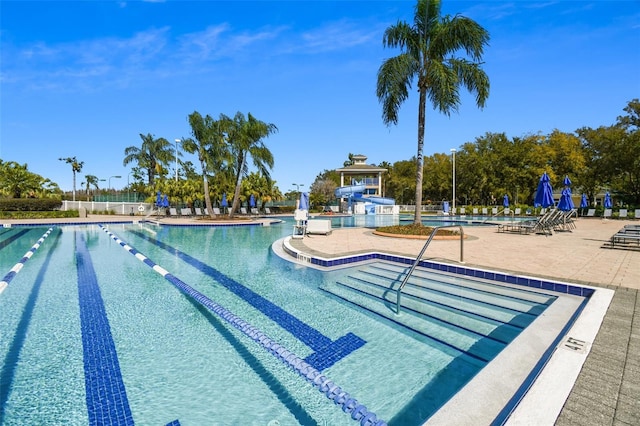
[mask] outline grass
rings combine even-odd
[[[408,235],[429,236],[433,231],[433,227],[426,226],[419,224],[410,224],[408,225],[397,225],[382,227],[376,229],[377,231],[391,234],[404,235]],[[436,235],[441,236],[452,236],[459,235],[459,232],[457,231],[445,229],[439,229]]]

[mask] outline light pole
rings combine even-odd
[[[115,176],[110,176],[108,182],[109,191],[111,189],[111,185],[110,182],[111,178],[118,178],[118,179],[122,177],[118,175],[113,175]]]
[[[128,191],[127,195],[127,202],[130,202],[130,188],[131,190],[130,183],[130,176],[132,175],[133,171],[130,171],[127,176],[127,187]]]
[[[176,144],[175,147],[175,177],[176,183],[178,180],[178,142],[180,142],[180,139],[175,139]]]
[[[453,187],[453,191],[452,206],[454,212],[456,208],[456,180],[455,163],[455,159],[456,149],[451,148],[453,149],[449,150],[451,151],[453,160],[452,179]]]

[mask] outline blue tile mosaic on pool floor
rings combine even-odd
[[[97,279],[90,256],[83,235],[77,231],[76,236],[76,264],[78,276],[78,287],[85,377],[86,399],[90,425],[130,425],[134,424],[125,388],[111,331]]]
[[[150,242],[164,249],[218,282],[260,311],[316,352],[306,357],[307,362],[315,368],[321,371],[329,367],[352,352],[363,346],[366,342],[362,339],[350,333],[334,341],[265,298],[245,286],[222,273],[211,266],[171,246],[138,231],[130,231],[133,235]]]

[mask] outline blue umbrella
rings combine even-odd
[[[612,208],[612,200],[609,192],[607,191],[605,195],[604,203],[604,207],[608,209]]]
[[[509,199],[507,194],[505,194],[503,198],[503,206],[506,207],[504,208],[509,207]]]
[[[309,197],[308,193],[301,193],[300,195],[300,199],[299,210],[309,210]]]
[[[157,193],[156,204],[155,202],[156,206],[161,207],[162,205],[162,198],[161,193],[159,190]]]
[[[566,175],[563,181],[563,183],[565,186],[569,186],[571,185],[571,181],[568,176],[569,175]]]
[[[575,208],[571,195],[571,192],[569,188],[565,188],[562,192],[562,194],[560,200],[558,204],[558,209],[564,211],[569,211]]]
[[[162,206],[165,207],[169,207],[170,204],[169,203],[168,197],[165,193],[164,198],[162,202]]]
[[[255,198],[253,194],[250,195],[249,204],[251,208],[255,208],[256,206]]]
[[[582,196],[581,201],[580,208],[587,208],[588,206],[588,200],[586,194],[583,193]]]
[[[222,199],[221,202],[221,207],[226,208],[228,205],[227,200],[226,193],[223,193]]]
[[[553,192],[548,174],[544,172],[540,179],[534,200],[534,206],[546,208],[554,205]]]

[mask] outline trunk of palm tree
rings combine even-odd
[[[203,183],[205,203],[206,210],[211,218],[214,218],[209,189],[208,180],[206,172],[205,163],[204,159],[200,159],[201,167],[203,174]]]
[[[423,163],[424,165],[423,151],[425,131],[426,111],[426,87],[421,87],[419,90],[419,104],[418,127],[418,139],[416,161],[416,181],[415,204],[414,224],[421,224],[422,189],[423,177]]]
[[[240,153],[240,158],[238,171],[236,177],[236,183],[233,200],[232,207],[229,212],[229,217],[232,218],[234,213],[239,207],[239,197],[241,188],[242,176],[242,171],[245,169],[246,155]]]

